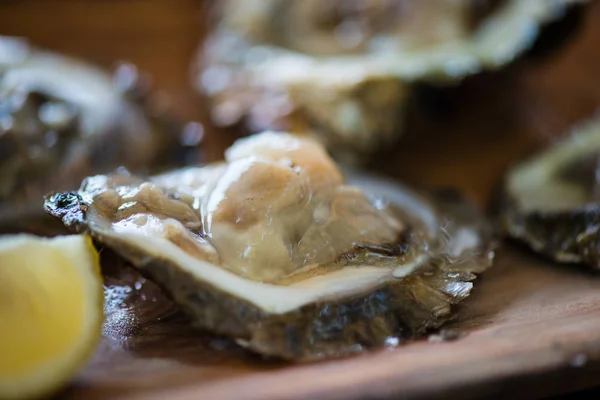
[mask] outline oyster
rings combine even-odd
[[[190,314],[198,327],[235,338],[240,343],[261,354],[303,360],[344,355],[418,336],[450,319],[453,314],[452,306],[469,295],[473,279],[490,265],[492,258],[488,225],[474,209],[455,195],[445,194],[431,199],[379,178],[351,173],[348,181],[319,144],[309,138],[274,132],[266,132],[238,141],[225,152],[225,161],[201,167],[192,167],[144,179],[122,173],[87,178],[78,191],[48,195],[44,208],[75,232],[90,232],[99,242],[116,251],[158,284]]]
[[[211,119],[221,127],[243,122],[251,133],[269,128],[316,134],[336,155],[350,161],[357,161],[398,137],[402,131],[405,106],[411,95],[411,83],[417,81],[454,81],[481,70],[500,68],[532,46],[541,26],[562,16],[570,0],[537,1],[523,0],[435,0],[431,1],[399,0],[356,1],[352,0],[223,0],[221,4],[221,20],[205,43],[200,56],[196,87],[212,101]]]
[[[568,136],[548,149],[517,165],[507,173],[501,204],[501,215],[502,227],[507,235],[527,244],[535,251],[562,263],[580,263],[595,269],[600,269],[600,117],[577,128]]]
[[[151,165],[172,162],[184,153],[184,147],[178,145],[180,127],[173,119],[149,103],[148,89],[133,65],[121,64],[113,76],[84,62],[31,47],[25,40],[0,36],[0,224],[20,220],[24,217],[36,214],[44,215],[40,198],[51,189],[74,189],[85,176],[114,169],[122,164],[135,170]]]

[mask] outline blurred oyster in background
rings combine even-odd
[[[148,83],[133,65],[120,64],[113,75],[81,61],[31,47],[25,40],[0,36],[0,224],[6,224],[34,215],[43,215],[42,196],[50,190],[75,188],[82,178],[90,174],[112,170],[122,165],[137,171],[150,167],[180,164],[190,146],[178,123],[168,116],[168,112],[152,103]]]
[[[515,165],[506,175],[501,203],[501,224],[506,235],[524,243],[536,252],[561,263],[575,263],[584,265],[596,270],[600,269],[600,118],[598,116],[574,129],[572,133],[545,150]]]
[[[449,83],[478,72],[502,67],[530,48],[540,34],[542,25],[561,18],[574,0],[535,1],[525,0],[382,0],[368,1],[346,0],[223,0],[217,6],[220,19],[201,50],[195,84],[212,102],[211,117],[216,126],[229,126],[242,122],[247,131],[254,132],[269,128],[316,134],[336,156],[352,161],[357,161],[400,136],[403,129],[404,111],[411,94],[411,82]]]

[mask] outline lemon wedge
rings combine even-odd
[[[92,353],[100,338],[103,315],[103,289],[98,255],[89,236],[66,236],[49,239],[24,234],[0,237],[0,399],[29,398],[50,395],[67,383]]]

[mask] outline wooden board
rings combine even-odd
[[[472,297],[462,305],[460,318],[449,327],[468,334],[455,341],[439,343],[416,342],[406,346],[345,359],[306,365],[292,365],[263,361],[226,342],[191,330],[184,317],[150,282],[140,280],[134,273],[124,269],[105,251],[106,281],[111,296],[107,301],[104,337],[94,358],[62,396],[70,398],[220,398],[339,398],[436,397],[455,398],[496,397],[529,398],[560,394],[600,384],[600,278],[573,266],[559,267],[534,257],[526,250],[505,244],[498,252],[497,264],[478,281]],[[483,207],[487,205],[504,171],[511,163],[566,131],[576,122],[591,117],[600,103],[600,4],[591,8],[581,34],[559,53],[544,61],[523,60],[499,74],[487,74],[470,79],[460,88],[432,96],[424,91],[420,111],[410,111],[407,134],[395,147],[377,157],[371,168],[394,177],[420,184],[457,186]],[[43,46],[78,55],[107,66],[119,59],[129,59],[153,75],[157,87],[167,92],[182,117],[203,119],[208,133],[206,147],[208,158],[215,159],[234,136],[210,129],[200,100],[189,87],[188,65],[202,31],[201,1],[185,0],[72,1],[64,0],[20,0],[0,3],[0,33],[28,36]]]
[[[125,309],[109,301],[104,340],[93,361],[80,375],[69,396],[85,398],[114,398],[118,397],[187,399],[196,398],[248,398],[267,399],[298,398],[338,398],[343,399],[376,398],[394,395],[425,397],[443,394],[449,398],[477,398],[491,396],[521,398],[554,394],[598,384],[600,368],[600,280],[579,271],[572,271],[542,262],[520,250],[507,248],[500,252],[496,266],[482,277],[472,298],[464,304],[460,318],[448,327],[468,334],[455,341],[436,343],[421,341],[406,346],[345,359],[305,365],[289,365],[264,362],[220,340],[199,335],[187,326],[185,320],[149,282],[144,282],[135,290],[135,273],[131,277],[133,290],[125,301]]]

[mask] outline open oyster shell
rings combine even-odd
[[[239,141],[226,151],[225,162],[169,172],[146,180],[122,173],[87,178],[78,192],[57,193],[46,198],[45,208],[75,232],[89,232],[101,243],[121,254],[143,273],[162,286],[169,295],[189,313],[198,327],[237,339],[239,343],[265,355],[304,360],[345,355],[378,346],[391,345],[438,327],[454,315],[453,305],[468,296],[477,274],[489,267],[492,257],[489,227],[475,209],[452,193],[428,197],[379,178],[351,172],[346,179],[321,146],[312,140],[281,133],[267,132]]]
[[[526,0],[434,0],[430,1],[400,0],[355,1],[351,0],[224,0],[219,3],[221,19],[201,50],[196,87],[212,101],[212,119],[217,125],[226,126],[243,122],[251,132],[273,129],[315,133],[339,157],[355,162],[398,137],[402,132],[405,106],[411,95],[411,83],[418,81],[455,81],[480,71],[502,67],[532,46],[543,25],[561,17],[573,0],[534,1]]]
[[[600,119],[596,118],[574,130],[571,134],[544,151],[517,165],[508,172],[505,179],[503,195],[501,201],[501,216],[502,226],[506,234],[529,245],[532,249],[559,262],[568,263],[580,263],[595,269],[600,269]]]
[[[121,64],[113,75],[81,61],[35,48],[22,39],[0,36],[0,224],[19,221],[32,215],[43,215],[41,197],[49,191],[74,189],[85,176],[114,169],[122,164],[135,170],[165,164],[176,165],[175,160],[183,156],[186,150],[179,144],[181,127],[166,112],[151,104],[148,84],[132,65]]]

